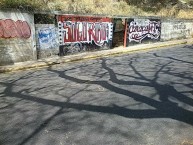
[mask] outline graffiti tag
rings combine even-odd
[[[50,48],[55,46],[56,44],[56,39],[55,28],[53,27],[54,28],[48,27],[44,27],[46,28],[41,28],[38,32],[39,41],[40,45],[40,47],[45,49],[46,48]]]
[[[133,41],[141,43],[141,41],[147,37],[151,39],[159,39],[160,35],[160,29],[159,31],[160,26],[160,22],[147,20],[141,21],[134,20],[129,23],[128,34],[129,32],[129,40],[130,42]]]
[[[186,29],[186,27],[185,23],[180,22],[182,23],[177,23],[173,25],[173,30],[182,30]]]
[[[25,21],[17,20],[16,22],[10,19],[8,19],[4,20],[0,19],[0,38],[26,38],[24,39],[30,38],[31,34],[31,30],[29,24]]]

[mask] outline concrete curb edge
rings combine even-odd
[[[159,49],[164,47],[168,47],[185,44],[191,43],[191,40],[187,40],[187,39],[185,40],[180,40],[168,42],[160,42],[152,44],[148,44],[143,46],[138,45],[133,48],[128,47],[128,50],[127,48],[121,49],[115,49],[100,51],[95,52],[91,52],[85,55],[73,55],[66,57],[65,56],[55,60],[51,60],[45,61],[47,60],[34,61],[28,64],[23,63],[23,65],[14,65],[4,66],[0,66],[0,73],[4,73],[13,72],[21,70],[26,70],[35,69],[44,68],[59,64],[74,62],[92,59],[95,59],[103,57],[117,56],[119,55],[133,53],[143,51]],[[101,53],[104,52],[106,53]]]

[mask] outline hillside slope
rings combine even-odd
[[[14,8],[22,10],[33,11],[43,11],[47,10],[56,11],[62,11],[70,13],[91,14],[117,15],[126,16],[158,16],[165,17],[188,18],[193,18],[193,10],[192,8],[193,4],[193,0],[0,0],[0,9]]]

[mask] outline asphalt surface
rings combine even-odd
[[[130,54],[115,57],[103,58],[59,65],[43,69],[17,72],[4,74],[0,74],[0,145],[101,145],[105,144],[126,145],[179,145],[193,142],[193,46],[189,45],[182,45],[178,47]]]
[[[10,65],[0,66],[0,73],[11,72],[21,70],[25,70],[49,67],[55,65],[72,62],[91,59],[94,59],[118,55],[132,53],[140,51],[145,51],[153,49],[153,50],[162,48],[176,46],[184,44],[193,44],[193,38],[189,38],[187,39],[178,40],[174,40],[163,42],[159,42],[146,44],[142,44],[131,46],[130,46],[126,48],[122,46],[111,49],[96,51],[88,51],[71,55],[69,55],[62,57],[56,56],[47,58],[37,59],[39,60],[21,62],[15,63]]]

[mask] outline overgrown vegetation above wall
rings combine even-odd
[[[33,11],[46,11],[44,10],[61,11],[71,13],[90,14],[94,14],[115,15],[130,16],[134,15],[143,16],[159,16],[164,17],[166,16],[180,18],[193,18],[193,10],[192,8],[193,4],[193,0],[0,0],[0,8],[14,8],[22,10]]]

